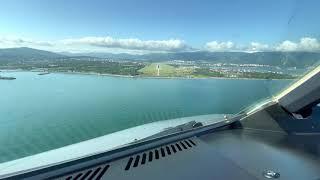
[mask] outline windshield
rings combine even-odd
[[[0,163],[27,157],[77,143],[100,139],[104,146],[99,147],[106,150],[144,138],[167,128],[192,121],[202,122],[204,125],[220,121],[260,102],[268,100],[318,65],[320,60],[319,23],[319,1],[273,0],[265,1],[207,0],[201,1],[193,0],[189,1],[171,0],[154,1],[142,0],[81,1],[75,0],[63,1],[31,0],[27,2],[20,0],[3,0],[0,7],[0,159]],[[90,145],[94,149],[98,148]]]

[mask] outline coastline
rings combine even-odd
[[[124,75],[110,74],[104,73],[86,72],[54,72],[54,71],[50,73],[68,74],[88,75],[104,76],[115,77],[125,78],[142,79],[172,79],[191,80],[203,79],[204,80],[209,79],[228,80],[295,80],[293,79],[269,79],[251,78],[236,78],[218,77],[174,77],[156,76],[145,76],[137,75],[139,76]]]
[[[142,79],[172,79],[191,80],[198,80],[196,79],[204,80],[208,79],[227,80],[296,80],[294,79],[271,79],[251,78],[238,78],[218,77],[176,77],[156,76],[145,76],[141,75],[135,76],[127,75],[109,74],[105,73],[87,72],[64,72],[54,71],[50,71],[50,73],[63,74],[67,74],[86,75],[104,76],[113,77],[125,78]],[[2,69],[0,71],[3,72],[38,72],[36,73],[43,72],[43,71],[26,70],[20,69],[14,69],[10,70]]]

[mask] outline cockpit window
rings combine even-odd
[[[106,150],[141,139],[168,128],[192,121],[206,123],[219,120],[236,114],[248,107],[269,99],[318,65],[320,61],[319,22],[319,1],[272,0],[259,2],[250,0],[236,1],[229,0],[225,1],[217,0],[192,1],[168,0],[154,1],[142,0],[80,1],[76,0],[64,1],[60,0],[50,1],[31,0],[27,2],[19,0],[3,0],[0,9],[0,164],[75,144],[100,138],[101,142],[110,142],[92,146],[85,150],[102,148]]]

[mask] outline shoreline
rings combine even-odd
[[[268,79],[250,78],[236,78],[218,77],[178,77],[172,77],[158,76],[160,77],[154,76],[139,76],[123,75],[111,74],[101,73],[97,73],[91,72],[93,73],[85,72],[49,72],[52,73],[63,74],[67,74],[86,75],[92,75],[99,76],[116,77],[123,78],[142,79],[172,79],[191,80],[199,80],[197,79],[204,80],[209,79],[228,80],[295,80],[293,79]],[[36,72],[34,71],[33,71],[31,72]]]
[[[238,78],[218,77],[175,77],[155,76],[145,76],[141,75],[135,76],[127,75],[109,74],[105,73],[87,72],[63,72],[49,71],[49,73],[63,74],[67,74],[86,75],[104,76],[115,77],[125,78],[140,79],[172,79],[191,80],[198,80],[196,79],[204,80],[209,79],[228,80],[296,80],[294,79],[270,79],[250,78]],[[43,71],[24,70],[22,69],[14,69],[10,70],[2,69],[0,71],[3,72],[38,72],[36,73],[43,72]]]

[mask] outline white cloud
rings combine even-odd
[[[214,51],[218,52],[229,51],[248,52],[253,52],[270,50],[270,49],[269,45],[257,42],[252,42],[248,45],[242,45],[236,44],[230,41],[222,42],[215,41],[211,41],[211,42],[206,43],[205,48],[206,49],[210,51]]]
[[[297,41],[285,40],[277,44],[267,44],[255,41],[245,44],[240,44],[229,41],[213,41],[207,42],[203,48],[197,49],[193,48],[185,43],[183,40],[176,39],[162,40],[141,40],[136,38],[122,39],[118,39],[110,37],[87,37],[71,39],[66,39],[51,41],[42,41],[26,38],[21,38],[13,36],[0,36],[0,48],[23,47],[23,46],[40,49],[58,52],[61,51],[88,52],[103,52],[120,53],[143,54],[153,52],[174,52],[185,51],[200,50],[202,49],[215,52],[224,52],[222,51],[230,52],[234,51],[243,52],[273,51],[301,51],[320,52],[320,43],[316,38],[308,37],[304,37]]]
[[[253,52],[261,51],[265,51],[270,50],[269,45],[260,43],[258,42],[251,42],[250,44],[246,49],[246,51]]]
[[[73,39],[67,39],[60,41],[62,42],[66,45],[85,45],[101,47],[112,48],[116,48],[132,50],[136,50],[157,51],[180,51],[185,50],[189,47],[183,42],[185,41],[175,39],[165,40],[142,40],[133,38],[127,39],[117,39],[110,37],[83,37],[85,38]]]
[[[230,41],[224,42],[212,41],[207,43],[206,42],[205,48],[210,51],[229,51],[234,50],[235,46],[236,45],[232,42]]]
[[[39,41],[31,39],[24,38],[10,37],[3,37],[1,38],[0,39],[0,47],[13,47],[30,46],[53,46],[53,44],[49,42],[45,41]]]
[[[287,40],[285,41],[284,41],[278,45],[275,49],[278,51],[294,51],[298,50],[298,44],[288,40]]]
[[[314,38],[306,37],[302,37],[299,42],[293,42],[288,40],[284,41],[274,48],[277,50],[280,51],[320,51],[320,44],[318,40]]]
[[[246,45],[247,44],[242,44],[240,45],[230,41],[223,41],[221,42],[217,41],[213,41],[206,43],[204,48],[207,50],[211,51],[215,51],[219,52],[224,51],[231,51],[248,52],[269,51],[303,51],[320,52],[320,43],[316,38],[306,37],[302,37],[298,42],[294,42],[289,40],[282,41],[281,43],[274,45],[270,45],[258,42],[252,42]]]
[[[301,38],[300,41],[299,45],[301,50],[312,51],[316,51],[320,50],[320,44],[317,39],[308,37],[303,37],[305,38]]]

